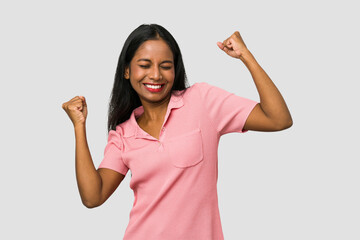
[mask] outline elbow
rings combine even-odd
[[[285,125],[286,128],[284,129],[290,128],[293,124],[293,120],[290,114],[290,112]]]
[[[289,128],[293,125],[293,121],[291,117],[290,115],[290,117],[284,120],[277,123],[275,129],[277,131],[279,131],[284,130]]]
[[[83,205],[89,209],[95,208],[99,206],[100,205],[88,203],[83,203]]]
[[[283,126],[283,130],[290,128],[293,124],[293,120],[290,118],[291,119],[287,121]]]
[[[92,201],[82,200],[83,205],[89,209],[95,208],[99,206],[101,205],[97,203],[98,202]]]

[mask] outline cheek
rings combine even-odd
[[[166,77],[170,80],[174,80],[175,76],[175,71],[174,70],[170,70],[172,71],[168,71],[166,74]]]
[[[140,69],[136,69],[136,70],[132,72],[132,77],[135,79],[144,78],[142,77],[146,76],[146,71],[144,71]]]

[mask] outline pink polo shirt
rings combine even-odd
[[[139,127],[135,119],[143,113],[143,106],[134,109],[129,119],[116,127],[116,131],[110,130],[108,138],[108,143],[105,148],[104,157],[98,168],[108,168],[125,175],[131,170],[130,188],[134,191],[134,200],[132,209],[129,215],[129,221],[123,240],[224,240],[218,205],[217,189],[218,167],[218,144],[221,135],[233,132],[244,133],[243,127],[249,114],[258,102],[241,97],[205,82],[199,82],[182,91],[174,91],[171,96],[160,135],[159,140],[153,137]]]

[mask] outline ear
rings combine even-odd
[[[124,76],[124,78],[128,80],[129,78],[129,67],[125,67]]]

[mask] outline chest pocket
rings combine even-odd
[[[196,129],[179,136],[172,138],[167,141],[167,147],[170,157],[171,162],[175,167],[184,168],[191,167],[197,164],[203,160],[203,148],[202,137],[200,128],[196,128]]]

